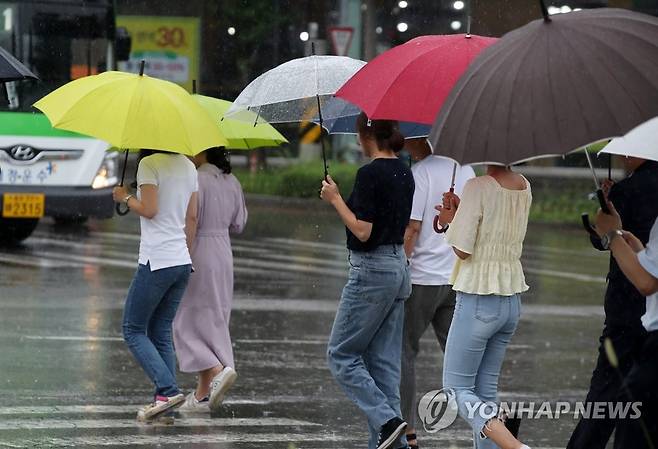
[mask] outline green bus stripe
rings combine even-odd
[[[62,130],[54,129],[45,115],[41,113],[17,112],[0,112],[0,136],[8,136],[12,135],[19,136],[48,137],[82,138],[87,137],[76,133]]]

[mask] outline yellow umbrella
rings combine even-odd
[[[247,150],[264,147],[272,147],[281,145],[283,143],[288,143],[287,139],[282,135],[271,125],[261,120],[254,126],[256,122],[256,114],[252,114],[254,122],[250,123],[223,117],[232,104],[230,101],[223,100],[201,95],[195,94],[191,96],[210,114],[214,121],[218,124],[220,131],[228,141],[227,149]]]
[[[211,147],[226,146],[228,142],[207,112],[182,88],[174,83],[142,75],[112,71],[75,80],[55,90],[33,105],[47,116],[54,128],[73,131],[106,141],[118,148],[131,149],[145,148],[162,150],[189,155],[195,155]]]

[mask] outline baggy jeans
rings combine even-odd
[[[420,347],[421,338],[431,323],[441,348],[444,352],[448,334],[454,312],[455,302],[455,293],[450,285],[419,285],[413,284],[411,296],[405,302],[405,309],[401,371],[401,405],[402,417],[408,424],[408,429],[416,429],[416,373],[415,366]]]
[[[330,370],[346,394],[367,416],[370,434],[369,449],[375,449],[381,427],[392,418],[400,416],[400,369],[403,323],[404,319],[404,300],[411,294],[411,287],[408,264],[402,245],[383,245],[372,251],[362,252],[351,251],[349,256],[350,266],[348,282],[344,287],[328,345],[327,357]],[[393,448],[406,447],[406,439],[403,434]]]
[[[489,295],[476,295],[457,292],[455,311],[449,333],[444,357],[443,386],[455,392],[459,415],[469,423],[473,430],[474,449],[489,449],[498,448],[495,443],[483,436],[484,425],[498,414],[497,397],[498,380],[507,347],[517,327],[521,310],[520,295],[505,296]]]
[[[151,271],[150,264],[140,264],[130,286],[125,305],[123,319],[123,336],[129,348],[155,386],[155,395],[172,396],[180,393],[176,380],[176,361],[172,338],[172,323],[188,282],[191,271],[191,265],[182,265]]]

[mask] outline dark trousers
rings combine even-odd
[[[586,402],[613,402],[618,400],[621,386],[621,378],[627,376],[633,366],[634,362],[641,354],[646,335],[643,329],[606,325],[601,336],[597,363],[592,375],[589,391],[586,398]],[[567,449],[605,449],[616,424],[615,419],[589,419],[581,418],[568,443]],[[610,365],[603,344],[604,338],[610,338],[612,342],[619,361],[619,372]]]
[[[640,410],[642,416],[638,419],[624,419],[617,422],[614,445],[614,449],[651,449],[658,448],[658,330],[648,334],[640,354],[625,378],[619,396],[619,401],[641,402]]]

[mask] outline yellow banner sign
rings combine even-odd
[[[192,81],[199,78],[200,22],[198,18],[186,17],[146,16],[117,16],[117,27],[126,27],[132,39],[130,60],[119,63],[119,70],[138,73],[141,60],[145,60],[145,71],[147,75],[171,81],[179,84],[190,91],[192,87]]]

